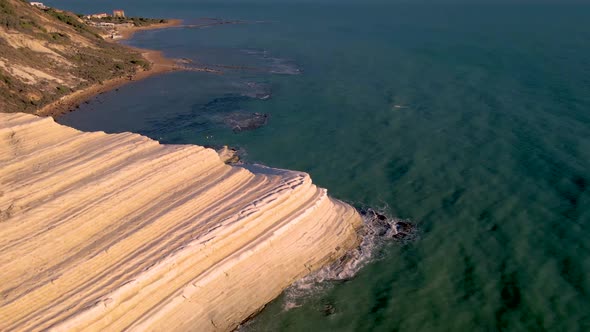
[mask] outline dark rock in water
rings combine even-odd
[[[392,226],[391,224],[387,222],[387,218],[383,215],[373,212],[374,216],[373,217],[375,224],[375,230],[377,235],[381,237],[386,236],[387,236],[387,234],[391,232]]]
[[[407,233],[411,232],[413,229],[413,225],[410,224],[410,223],[402,221],[398,221],[396,224],[396,228],[398,232]]]
[[[242,164],[241,156],[245,153],[244,150],[224,145],[220,147],[210,146],[205,145],[204,147],[214,149],[218,154],[220,158],[224,163],[232,165],[238,165]]]
[[[359,212],[364,218],[366,222],[366,229],[375,236],[379,238],[390,239],[394,239],[402,241],[411,240],[414,236],[416,232],[416,228],[415,225],[407,221],[390,218],[371,209],[366,210],[362,209]]]
[[[410,240],[414,238],[416,234],[416,227],[414,224],[404,221],[397,221],[395,225],[396,229],[396,234],[392,237],[396,239],[404,241],[406,240]]]
[[[238,164],[242,161],[239,158],[239,156],[235,155],[226,161],[224,162],[227,164],[233,165],[236,164]]]
[[[221,159],[227,164],[236,164],[240,163],[239,150],[235,148],[224,146],[224,147],[217,151]]]
[[[268,114],[258,113],[249,113],[235,112],[227,115],[224,119],[224,123],[232,128],[233,132],[238,132],[245,131],[254,130],[267,124],[269,116]]]
[[[333,314],[335,313],[335,309],[333,305],[329,304],[325,304],[321,311],[324,315],[324,316],[328,316]]]

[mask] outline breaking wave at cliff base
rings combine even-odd
[[[285,290],[283,309],[288,310],[301,306],[306,297],[325,290],[332,286],[334,282],[347,280],[352,278],[367,264],[379,258],[379,249],[393,241],[404,244],[415,239],[417,235],[416,225],[407,220],[387,217],[384,213],[370,209],[358,209],[363,218],[363,227],[359,232],[360,242],[359,246],[348,252],[341,258],[335,262],[320,269],[297,281]]]

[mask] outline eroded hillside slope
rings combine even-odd
[[[27,2],[20,0],[0,0],[0,112],[26,112],[31,113],[73,91],[117,77],[126,77],[149,67],[149,63],[136,51],[118,44],[103,40],[94,29],[87,25],[77,16],[72,13],[55,9],[43,10],[32,6]]]

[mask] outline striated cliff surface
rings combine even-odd
[[[352,207],[327,196],[326,190],[315,187],[306,173],[278,170],[258,172],[225,165],[213,150],[197,146],[164,145],[137,134],[84,133],[55,123],[52,119],[23,114],[0,114],[0,330],[18,331],[63,330],[116,331],[127,329],[139,331],[230,330],[271,300],[295,280],[339,257],[358,244],[357,232],[362,220]]]

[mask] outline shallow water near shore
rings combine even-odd
[[[419,226],[419,238],[404,245],[393,241],[377,250],[376,259],[364,267],[351,279],[330,282],[297,300],[297,307],[284,310],[291,295],[285,292],[243,328],[248,331],[364,331],[551,330],[580,331],[590,330],[590,247],[587,240],[590,222],[590,5],[474,5],[330,4],[210,3],[186,0],[134,1],[125,4],[128,15],[179,17],[189,22],[203,16],[245,20],[250,23],[197,29],[187,28],[139,32],[127,44],[161,50],[168,56],[191,59],[193,63],[220,66],[226,74],[177,72],[147,79],[98,96],[76,111],[59,118],[58,122],[84,130],[135,131],[166,143],[236,146],[244,150],[248,162],[308,172],[317,185],[328,188],[330,195],[355,205],[382,208],[392,217],[412,220]],[[221,119],[234,112],[269,114],[267,125],[252,131],[234,132]],[[122,6],[113,1],[87,3],[70,0],[55,0],[49,4],[86,13]]]

